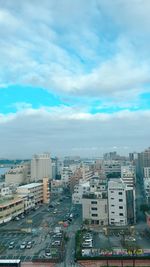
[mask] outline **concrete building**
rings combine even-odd
[[[134,166],[130,164],[131,165],[121,166],[121,178],[123,181],[127,186],[128,187],[134,188],[136,183],[136,173],[135,166]]]
[[[102,179],[99,177],[93,176],[90,180],[90,188],[89,192],[83,195],[82,201],[83,221],[86,220],[90,223],[88,224],[104,226],[102,225],[108,225],[108,205],[107,188],[107,184],[106,179]]]
[[[49,179],[47,178],[43,178],[43,181],[39,183],[32,183],[24,185],[17,187],[17,192],[21,197],[26,196],[33,197],[34,206],[35,205],[42,203],[49,203],[50,196],[49,185]]]
[[[149,206],[150,202],[150,178],[145,178],[144,181],[144,189],[146,201]]]
[[[50,155],[49,153],[44,153],[42,154],[38,154],[34,155],[31,161],[31,180],[32,182],[36,182],[41,180],[45,177],[49,177],[47,178],[52,179],[52,167]]]
[[[149,148],[144,151],[140,153],[138,153],[137,167],[138,173],[142,178],[144,175],[144,167],[150,167],[150,148]]]
[[[71,177],[73,174],[72,169],[71,171],[70,167],[62,167],[61,174],[61,180],[63,184],[63,187],[67,188],[68,187],[69,188],[70,187],[70,183]]]
[[[63,182],[60,180],[52,180],[51,183],[51,193],[54,194],[58,195],[62,193],[63,193]]]
[[[0,183],[0,198],[6,196],[10,195],[11,194],[11,190],[9,186],[8,186],[4,183]]]
[[[5,223],[11,220],[17,216],[24,213],[24,201],[23,199],[19,197],[14,195],[15,196],[10,196],[2,198],[1,197],[0,204],[0,224]]]
[[[150,167],[144,167],[144,179],[150,179]]]
[[[106,175],[106,176],[111,175],[115,175],[117,177],[121,177],[121,161],[113,160],[107,160],[103,161],[103,165],[102,168]]]
[[[72,196],[72,203],[75,204],[82,204],[82,199],[83,195],[88,194],[90,190],[90,182],[88,181],[83,180],[79,180],[79,184],[78,184],[74,186],[74,190]]]
[[[94,173],[93,170],[92,166],[84,165],[81,166],[75,170],[70,179],[70,191],[73,192],[74,190],[75,185],[79,185],[78,184],[80,180],[86,181],[89,181],[92,177]]]
[[[28,183],[30,180],[30,162],[25,162],[25,163],[23,162],[22,164],[18,165],[14,168],[9,170],[5,175],[5,183],[9,185],[11,184],[15,184],[18,185]]]
[[[50,200],[50,185],[49,178],[45,178],[47,177],[43,178],[43,203],[48,204]]]
[[[108,205],[107,198],[105,195],[101,194],[100,195],[92,193],[88,193],[90,194],[83,195],[82,203],[83,215],[83,221],[88,221],[89,223],[90,224],[95,225],[99,225],[103,226],[104,225],[108,225]]]
[[[135,221],[135,205],[134,194],[133,189],[128,188],[126,184],[120,179],[110,179],[112,180],[108,181],[108,196],[109,216],[109,225],[124,226],[129,224],[133,224]]]

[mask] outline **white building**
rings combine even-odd
[[[72,169],[71,171],[70,167],[62,167],[61,174],[61,180],[63,184],[64,187],[68,187],[70,184],[71,177],[73,174]]]
[[[119,176],[121,176],[121,162],[117,160],[104,160],[103,163],[102,168],[106,175],[117,174],[117,178]]]
[[[134,193],[132,189],[131,188],[129,189],[125,183],[120,179],[110,179],[112,180],[108,181],[108,196],[109,216],[109,225],[124,226],[128,224],[131,224],[135,222],[135,206]]]
[[[83,194],[87,194],[90,190],[90,185],[89,181],[80,180],[79,183],[80,184],[75,185],[73,194],[72,195],[72,203],[75,204],[82,204],[82,200]]]
[[[136,177],[136,173],[135,166],[134,166],[130,164],[131,165],[121,166],[121,178],[123,181],[127,186],[128,187],[134,188],[135,187]]]
[[[10,195],[12,192],[9,186],[8,186],[4,183],[0,183],[0,197],[2,197]]]
[[[32,181],[36,182],[41,180],[45,177],[48,177],[50,180],[52,177],[52,165],[50,155],[49,153],[42,153],[44,154],[40,154],[34,155],[31,161],[31,181],[34,182]]]
[[[144,179],[149,179],[150,177],[150,167],[144,167]]]
[[[150,204],[150,178],[145,178],[144,181],[144,188],[146,200],[147,204]]]

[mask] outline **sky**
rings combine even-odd
[[[0,0],[0,158],[30,158],[32,154],[47,151],[53,156],[78,155],[83,157],[100,156],[105,152],[114,151],[126,156],[129,152],[145,150],[150,144],[150,55],[149,51],[150,35],[150,0],[144,0],[48,0],[28,0],[24,1],[16,0]]]

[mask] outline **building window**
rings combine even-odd
[[[97,201],[91,201],[91,204],[97,204]]]
[[[97,210],[97,208],[96,207],[92,207],[91,210]]]
[[[117,194],[121,195],[124,193],[120,192]]]
[[[111,198],[111,200],[114,200],[114,198]]]
[[[111,212],[113,214],[116,212]]]
[[[123,202],[123,199],[119,199],[119,202]]]
[[[119,213],[119,216],[123,216],[123,213]]]
[[[98,214],[92,214],[92,217],[98,217]]]
[[[111,191],[111,193],[114,193],[114,191]]]
[[[123,209],[123,206],[119,206],[119,209]]]
[[[111,206],[112,207],[114,207],[113,203]]]

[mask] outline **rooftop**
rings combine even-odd
[[[29,189],[42,185],[42,183],[32,183],[24,185],[18,187],[18,189],[26,189],[24,188]]]
[[[21,200],[22,200],[19,196],[15,195],[11,195],[11,196],[4,197],[0,199],[0,207],[8,205],[12,203],[17,202]]]

